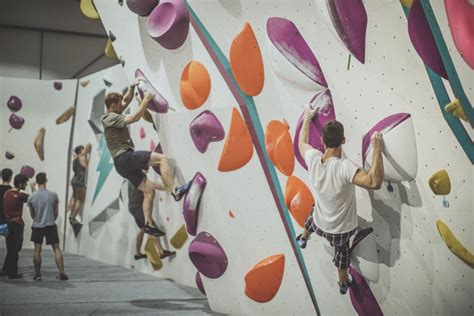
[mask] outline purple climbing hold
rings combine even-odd
[[[11,152],[7,151],[5,154],[6,159],[11,160],[15,158],[15,155]]]
[[[196,117],[190,124],[190,131],[191,137],[197,149],[202,153],[206,152],[207,149],[210,142],[214,142],[222,140],[225,136],[225,132],[223,127],[218,119],[211,111],[205,110]]]
[[[55,81],[53,84],[54,88],[57,90],[61,90],[63,86],[62,83],[62,82]]]
[[[140,69],[135,70],[135,77],[139,82],[137,88],[142,99],[145,93],[150,90],[154,92],[155,96],[148,106],[148,109],[158,113],[166,113],[168,110],[168,103],[166,99],[152,86],[149,80],[148,80]]]
[[[22,107],[22,101],[16,96],[11,96],[8,101],[7,104],[8,108],[12,111],[15,112],[19,111]]]
[[[354,269],[350,266],[349,271],[351,275],[353,280],[352,285],[349,289],[350,298],[353,306],[358,315],[363,316],[383,316],[383,313],[377,301],[368,284],[364,278]]]
[[[33,167],[26,165],[22,167],[21,166],[20,174],[27,176],[30,180],[35,174],[35,169]]]
[[[268,19],[266,27],[268,36],[273,44],[287,60],[310,79],[319,85],[327,88],[327,83],[323,73],[317,60],[311,49],[294,23],[288,19],[277,17],[273,17]]]
[[[196,272],[195,281],[196,284],[198,288],[201,292],[203,295],[207,295],[206,294],[202,281],[201,276],[199,272]]]
[[[408,30],[411,41],[415,49],[425,64],[432,70],[443,78],[448,79],[448,77],[440,54],[437,48],[435,40],[432,33],[425,14],[419,0],[414,0],[410,9],[408,19]]]
[[[24,118],[19,115],[15,114],[11,114],[9,120],[9,122],[12,128],[17,129],[21,129],[25,121]]]
[[[334,27],[341,40],[347,48],[361,63],[365,63],[365,47],[367,23],[367,14],[362,0],[327,0],[327,5],[330,17]]]
[[[186,193],[184,198],[183,209],[183,213],[186,224],[187,230],[190,235],[195,236],[197,231],[197,225],[199,212],[199,208],[202,195],[206,186],[207,182],[206,178],[198,171],[193,178],[189,189]]]
[[[373,232],[373,228],[371,227],[358,231],[353,240],[351,245],[350,250],[351,251],[366,237],[371,233]]]
[[[163,47],[169,49],[177,49],[185,42],[189,29],[189,13],[185,3],[183,0],[164,0],[152,11],[148,19],[148,34]]]
[[[324,147],[321,141],[322,131],[323,127],[326,122],[331,121],[335,119],[335,112],[332,98],[331,94],[329,90],[325,90],[315,95],[311,101],[311,104],[320,108],[320,114],[315,117],[310,124],[309,129],[309,144],[320,151],[324,152]],[[294,138],[294,149],[296,158],[303,168],[308,169],[305,162],[299,151],[298,145],[300,133],[302,127],[303,121],[303,113],[299,119],[296,126],[296,130]]]
[[[129,9],[136,14],[137,14],[141,16],[148,16],[154,8],[158,5],[159,1],[160,0],[127,0],[126,2]]]
[[[191,243],[189,247],[189,255],[192,262],[199,272],[209,278],[218,278],[223,275],[227,268],[228,262],[227,257],[223,249],[213,236],[206,232],[200,232],[197,236]]]

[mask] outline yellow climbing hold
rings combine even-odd
[[[156,241],[154,236],[153,236],[148,237],[148,238],[144,248],[148,260],[155,271],[159,270],[162,268],[163,264],[160,258],[160,256],[157,250],[155,245]]]
[[[109,39],[108,39],[105,47],[104,52],[107,57],[111,59],[117,59],[117,57],[116,53],[112,44],[112,41]]]
[[[451,184],[449,176],[446,170],[441,170],[436,172],[429,178],[428,182],[431,189],[435,195],[448,195],[450,192],[451,188]]]
[[[83,14],[87,17],[91,19],[99,19],[99,16],[92,1],[93,0],[81,0],[80,5],[80,9]]]
[[[170,240],[171,245],[175,248],[178,249],[180,249],[184,244],[188,238],[188,236],[186,228],[184,224],[183,224],[174,235]]]
[[[455,99],[455,100],[445,106],[445,111],[467,122],[469,120],[468,119],[460,102],[458,99]]]
[[[407,8],[411,8],[413,0],[400,0],[400,1],[404,7],[405,6]]]
[[[474,255],[463,246],[460,242],[454,235],[445,223],[440,220],[437,220],[436,224],[440,235],[442,239],[443,239],[447,246],[455,255],[472,268],[474,268]]]

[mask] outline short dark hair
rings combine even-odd
[[[343,124],[336,120],[333,120],[326,123],[325,124],[323,128],[323,141],[327,148],[336,148],[340,146],[343,142],[344,140],[344,128]]]
[[[37,184],[41,185],[46,183],[47,181],[46,173],[42,172],[38,173],[37,172],[36,179]]]
[[[107,109],[113,104],[119,101],[124,98],[123,97],[122,94],[115,92],[109,92],[105,97],[104,101]]]
[[[84,149],[84,146],[82,145],[78,145],[80,146],[76,146],[74,150],[77,155],[79,155],[82,150]]]
[[[28,177],[22,174],[17,174],[14,178],[14,185],[17,189],[21,187],[21,185],[28,182]]]
[[[12,170],[8,168],[4,168],[1,172],[2,181],[7,182],[11,181],[12,175],[13,175],[13,171]]]

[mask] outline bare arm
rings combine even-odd
[[[122,105],[124,108],[128,106],[133,99],[134,93],[135,88],[138,82],[136,81],[129,86],[127,91],[124,95],[122,101]]]
[[[79,156],[79,161],[82,166],[87,169],[89,162],[90,158],[90,154],[92,146],[89,142],[85,147],[85,149]]]
[[[319,108],[311,109],[309,106],[305,109],[303,125],[302,126],[299,137],[298,148],[302,157],[305,157],[305,154],[307,150],[313,149],[313,148],[309,143],[309,126],[313,117],[319,114]]]
[[[369,171],[367,173],[365,170],[359,169],[354,177],[353,182],[354,184],[364,188],[372,190],[376,190],[380,189],[383,181],[384,173],[383,160],[382,156],[383,144],[383,139],[379,133],[375,133],[372,139],[373,149],[373,154],[372,165]]]
[[[150,101],[154,98],[155,94],[151,91],[147,91],[144,96],[143,100],[141,101],[139,106],[135,112],[125,117],[125,122],[127,125],[135,122],[141,119],[147,108]]]

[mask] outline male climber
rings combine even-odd
[[[320,109],[307,106],[304,115],[304,120],[300,135],[298,146],[301,154],[304,158],[307,165],[311,183],[316,193],[315,203],[312,215],[308,216],[303,233],[296,237],[301,248],[305,248],[311,233],[315,232],[319,236],[326,238],[334,249],[334,256],[333,261],[338,270],[339,280],[339,289],[341,294],[345,294],[351,285],[347,272],[350,263],[349,240],[358,226],[356,207],[355,189],[356,185],[366,189],[375,190],[380,189],[384,175],[382,158],[383,140],[379,133],[375,133],[372,139],[373,149],[373,159],[371,168],[368,172],[359,168],[349,159],[342,157],[342,145],[345,141],[343,124],[335,120],[326,123],[323,128],[322,137],[322,142],[324,146],[324,153],[320,152],[309,144],[309,125],[314,116],[318,115]]]
[[[190,182],[180,187],[176,186],[174,182],[175,178],[166,156],[158,153],[146,151],[135,151],[133,142],[130,136],[128,125],[138,121],[143,115],[149,103],[154,97],[154,93],[150,91],[146,92],[136,111],[129,115],[122,114],[123,111],[133,99],[134,91],[137,82],[134,82],[128,89],[125,95],[113,92],[106,95],[105,100],[106,112],[102,117],[102,123],[104,127],[104,133],[109,151],[114,160],[114,164],[117,171],[120,175],[128,180],[137,188],[144,193],[143,207],[143,211],[145,219],[145,225],[144,229],[145,233],[157,236],[163,236],[165,233],[158,229],[154,223],[152,217],[152,207],[155,194],[155,190],[162,190],[164,185],[164,190],[170,192],[176,201],[180,201],[190,186]],[[151,166],[160,168],[163,185],[150,181],[142,171],[147,169]]]

